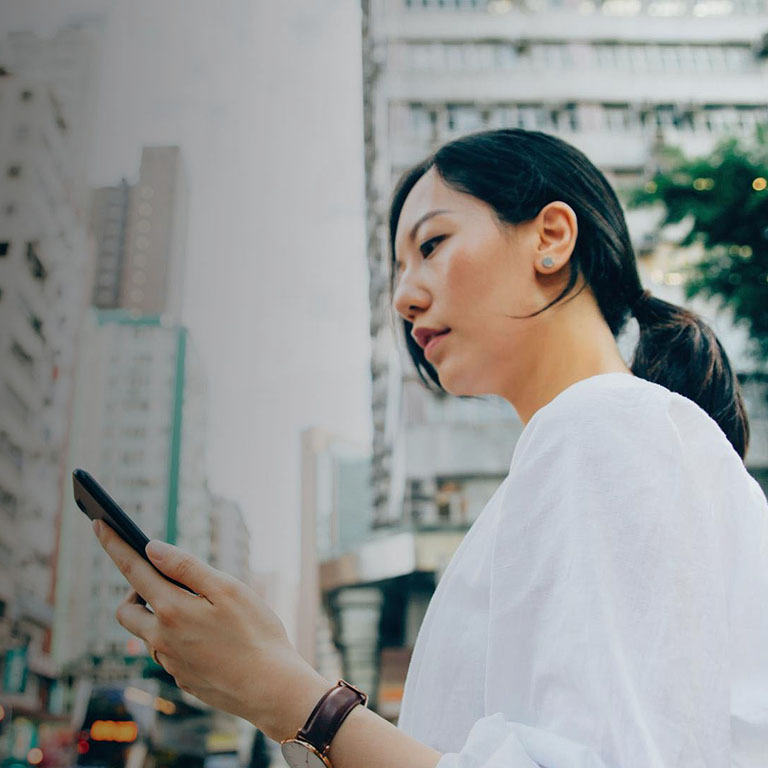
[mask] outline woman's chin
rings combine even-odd
[[[441,385],[444,390],[451,395],[456,396],[480,396],[490,394],[488,387],[483,387],[480,381],[468,379],[466,376],[457,375],[451,375],[449,370],[437,369]]]

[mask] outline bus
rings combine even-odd
[[[77,732],[77,767],[88,768],[203,768],[207,752],[206,740],[212,726],[212,710],[174,686],[159,679],[145,678],[124,682],[94,684],[89,696],[84,718]]]

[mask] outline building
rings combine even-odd
[[[341,616],[335,605],[336,595],[323,588],[322,563],[345,561],[367,537],[370,525],[369,452],[356,443],[319,427],[311,427],[302,432],[301,453],[302,500],[301,504],[299,598],[297,614],[297,651],[327,679],[340,677],[343,671],[349,681],[369,687],[377,674],[369,618],[371,606],[366,603],[373,598],[373,610],[378,611],[379,594],[358,592],[352,599],[358,598],[354,609]],[[356,618],[363,617],[362,623],[352,618],[353,612]],[[358,635],[359,628],[365,636]]]
[[[124,178],[118,186],[95,189],[92,194],[91,217],[91,228],[96,240],[97,254],[91,304],[100,309],[115,309],[120,307],[123,264],[125,260],[125,251],[131,195],[131,187]]]
[[[123,310],[95,311],[90,315],[83,334],[76,380],[76,392],[66,467],[83,467],[98,480],[150,538],[160,538],[175,543],[206,562],[210,556],[210,513],[206,483],[205,443],[207,431],[205,381],[200,362],[184,327],[162,322],[158,316],[133,315]],[[57,566],[53,656],[71,674],[85,674],[99,680],[123,679],[131,666],[147,664],[145,647],[117,623],[113,614],[130,587],[92,535],[89,521],[76,506],[70,492],[65,501],[61,523]]]
[[[552,132],[584,150],[620,191],[642,182],[653,162],[655,145],[661,140],[695,154],[708,150],[718,137],[729,134],[746,135],[768,118],[768,57],[761,38],[768,28],[768,10],[764,2],[711,3],[670,0],[607,0],[603,2],[513,2],[470,0],[367,0],[363,3],[367,158],[373,352],[375,524],[384,525],[397,521],[408,508],[409,480],[401,468],[403,453],[419,462],[407,446],[395,445],[402,431],[395,425],[402,411],[433,409],[432,397],[418,385],[412,387],[410,361],[400,360],[401,374],[390,373],[396,359],[389,326],[386,208],[394,183],[401,172],[449,138],[484,128],[513,126]],[[649,257],[658,238],[653,211],[631,211],[628,217],[637,251]],[[653,290],[665,285],[668,265],[643,257],[644,280]],[[481,407],[477,402],[465,401],[446,406],[456,411]],[[728,336],[721,322],[716,329]]]
[[[231,575],[247,584],[252,584],[252,575],[250,569],[250,535],[240,507],[235,501],[213,494],[210,501],[211,532],[210,565]]]
[[[49,652],[52,618],[52,571],[60,497],[61,458],[67,435],[67,407],[72,395],[74,353],[81,318],[87,302],[92,246],[75,200],[82,180],[71,161],[72,129],[63,118],[58,94],[47,81],[13,75],[0,76],[0,170],[3,180],[0,196],[0,703],[36,722],[58,711],[56,671]]]
[[[352,554],[329,559],[321,565],[321,589],[326,599],[334,598],[343,618],[336,626],[336,641],[342,644],[344,597],[365,599],[377,649],[380,687],[371,691],[383,715],[396,719],[402,682],[413,641],[435,583],[465,532],[507,472],[521,425],[510,404],[494,397],[464,399],[432,394],[422,385],[409,359],[390,308],[387,206],[399,174],[449,139],[483,128],[518,127],[554,133],[583,150],[622,193],[646,180],[662,143],[680,146],[690,155],[705,152],[723,135],[748,135],[768,118],[768,5],[762,0],[437,0],[362,0],[365,156],[373,379],[372,527],[375,533]],[[684,304],[673,230],[658,231],[658,210],[630,211],[627,216],[644,283],[656,294]],[[695,300],[692,304],[716,328],[740,374],[754,373],[744,353],[744,335],[716,305]],[[755,435],[747,468],[765,482],[767,420],[758,385],[744,385]],[[634,320],[618,344],[630,356],[637,328]]]
[[[65,144],[67,149],[66,162],[70,169],[74,180],[71,192],[72,202],[80,216],[84,216],[88,207],[89,190],[87,184],[86,167],[93,136],[93,117],[98,90],[99,63],[101,52],[101,23],[96,18],[67,26],[50,37],[40,37],[28,31],[17,31],[0,38],[0,65],[7,72],[48,84],[55,95],[60,120],[66,130]]]
[[[93,305],[103,309],[125,308],[144,315],[165,314],[176,320],[180,319],[183,294],[184,252],[186,241],[188,188],[180,148],[175,146],[145,147],[142,152],[138,183],[133,187],[124,179],[118,186],[100,188],[93,191],[91,224],[98,244],[97,272],[93,290]]]

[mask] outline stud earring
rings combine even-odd
[[[546,257],[542,259],[542,266],[543,266],[548,268],[554,266],[555,263],[553,258],[551,257]]]

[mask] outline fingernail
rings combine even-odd
[[[99,536],[101,531],[101,521],[99,520],[94,520],[92,525],[94,532],[97,536]]]
[[[151,540],[146,547],[146,552],[156,561],[160,561],[170,550],[170,545],[159,540]]]

